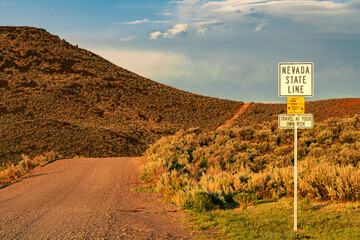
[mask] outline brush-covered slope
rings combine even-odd
[[[314,114],[314,122],[322,122],[327,119],[335,117],[339,118],[352,117],[357,114],[360,114],[360,98],[343,98],[339,99],[333,99],[313,101],[307,101],[305,104],[305,112]],[[255,103],[251,103],[244,113],[234,120],[241,125],[249,125],[259,123],[267,122],[271,122],[277,119],[279,114],[286,114],[286,104],[273,104]]]
[[[50,150],[54,150],[65,156],[79,155],[92,157],[117,156],[132,156],[141,154],[149,144],[162,136],[173,133],[180,129],[195,127],[206,129],[214,129],[230,118],[243,103],[196,95],[154,82],[113,64],[106,60],[86,50],[74,46],[42,29],[27,27],[0,27],[0,160],[3,164],[10,160],[18,160],[21,154],[35,155]]]

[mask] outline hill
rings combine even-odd
[[[66,157],[77,155],[90,157],[133,156],[142,154],[149,144],[162,136],[171,134],[181,129],[196,127],[207,129],[214,129],[227,119],[229,119],[243,103],[197,95],[152,81],[115,65],[91,52],[72,45],[56,36],[41,29],[30,27],[0,27],[0,158],[3,164],[10,160],[17,161],[22,154],[35,155],[50,150],[56,151]]]
[[[145,78],[115,65],[91,52],[73,45],[42,29],[31,27],[0,27],[0,166],[10,161],[19,161],[23,153],[32,156],[53,150],[67,158],[76,155],[88,157],[140,156],[149,145],[164,136],[173,134],[179,130],[195,127],[205,130],[214,130],[230,120],[232,124],[236,122],[243,126],[276,119],[278,114],[286,111],[286,104],[271,104],[251,103],[242,109],[245,103],[202,96],[179,90]],[[332,99],[306,103],[306,112],[314,113],[316,121],[321,121],[333,116],[344,117],[360,113],[360,99]],[[233,119],[239,109],[245,111]]]
[[[360,114],[360,98],[343,98],[339,99],[333,99],[313,101],[307,101],[305,104],[305,113],[313,113],[315,122],[322,122],[330,118],[336,117],[341,118],[352,117],[357,114]],[[271,122],[277,119],[279,114],[286,114],[286,103],[273,104],[255,103],[250,103],[247,109],[238,117],[233,122],[242,125],[249,125],[259,123],[267,122]]]

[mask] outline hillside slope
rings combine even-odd
[[[313,101],[307,101],[305,105],[305,112],[314,114],[314,122],[322,122],[327,119],[334,117],[341,118],[352,117],[356,114],[360,114],[360,98],[343,98],[339,99],[333,99]],[[256,123],[269,122],[277,120],[279,114],[286,114],[286,103],[278,104],[252,103],[250,103],[249,107],[240,115],[232,121],[242,125],[250,125]]]
[[[180,129],[195,127],[214,129],[233,116],[237,110],[244,103],[202,96],[183,91],[152,81],[120,67],[88,51],[72,45],[42,29],[30,27],[0,27],[0,138],[0,160],[3,164],[9,160],[18,160],[21,154],[36,155],[48,150],[54,150],[67,157],[77,155],[92,157],[130,156],[140,155],[146,148],[148,144],[165,135],[171,134]]]

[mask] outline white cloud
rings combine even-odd
[[[120,38],[120,41],[130,41],[137,38],[136,36],[129,36],[125,38]]]
[[[308,27],[311,31],[322,33],[360,33],[360,0],[356,0],[348,2],[343,2],[330,0],[326,1],[308,0],[241,0],[207,1],[201,0],[185,0],[177,2],[171,14],[176,18],[174,28],[159,32],[164,32],[163,37],[171,38],[182,32],[188,32],[192,34],[204,35],[209,30],[217,31],[233,27],[233,24],[250,24],[255,25],[254,32],[259,32],[265,27],[271,25],[273,19],[282,19],[285,21],[291,21],[297,24]],[[148,18],[132,23],[149,22]]]
[[[173,41],[152,41],[148,49],[162,49],[162,53],[152,51],[146,52],[118,52],[123,55],[112,61],[121,66],[147,77],[185,90],[207,95],[240,100],[263,101],[261,100],[274,101],[277,97],[277,64],[282,61],[311,61],[315,63],[317,88],[315,98],[343,97],[357,96],[360,82],[355,78],[360,74],[358,53],[360,48],[358,44],[360,31],[360,0],[348,2],[340,1],[288,0],[220,0],[216,1],[198,0],[178,1],[172,5],[171,16],[171,25],[158,25],[148,34],[149,39],[169,38]],[[334,65],[334,59],[342,61],[343,65]],[[175,39],[180,36],[187,36],[186,42],[182,39]],[[138,45],[140,50],[148,46]],[[150,21],[144,18],[143,23]],[[163,54],[167,51],[172,54]]]
[[[225,1],[209,1],[202,5],[202,10],[208,13],[209,16],[213,16],[224,21],[229,22],[234,21],[246,23],[252,22],[257,23],[257,21],[268,18],[274,17],[282,19],[288,19],[296,23],[305,24],[311,28],[314,27],[319,32],[327,32],[334,33],[345,32],[349,33],[360,32],[358,27],[360,24],[360,8],[353,7],[358,0],[347,3],[331,1],[321,1],[309,0],[305,1],[301,0],[275,0],[269,1],[247,0],[227,0]],[[265,26],[260,24],[256,29],[260,30]]]
[[[188,28],[188,24],[179,24],[175,25],[172,29],[168,29],[166,33],[165,32],[164,37],[170,37],[174,36],[183,32],[186,32]]]
[[[152,32],[150,35],[149,39],[156,39],[162,36],[164,36],[162,35],[164,34],[159,31],[155,31],[157,32]]]
[[[150,23],[168,23],[168,21],[152,21],[147,18],[146,19],[133,21],[131,22],[124,22],[114,23],[117,24],[126,24],[133,25],[137,24]]]
[[[149,51],[139,51],[117,50],[112,49],[106,50],[102,50],[94,49],[93,52],[101,56],[115,64],[119,66],[134,72],[142,76],[155,80],[164,82],[168,82],[172,79],[191,75],[184,67],[184,64],[187,62],[184,56],[178,55],[174,55],[166,54],[161,52]]]
[[[188,28],[188,25],[186,24],[178,24],[173,27],[174,28],[168,29],[165,33],[159,32],[161,31],[152,32],[150,35],[149,39],[158,39],[159,37],[170,38],[171,38],[181,33],[187,32]]]
[[[256,32],[260,31],[265,27],[267,26],[267,23],[261,23],[259,24],[258,24],[254,30],[254,32]]]

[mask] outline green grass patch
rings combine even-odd
[[[158,211],[146,211],[143,213],[148,214],[164,214],[164,212]]]
[[[135,192],[156,193],[157,191],[156,186],[141,186],[133,188],[130,190],[133,192]]]
[[[312,208],[308,210],[298,210],[298,232],[293,232],[293,207],[289,202],[289,198],[278,202],[263,202],[259,201],[257,204],[246,209],[221,210],[217,210],[209,212],[188,212],[197,219],[195,221],[192,217],[191,222],[197,225],[193,229],[201,230],[214,229],[219,230],[210,237],[220,239],[323,239],[352,239],[360,239],[360,203],[314,203]]]

